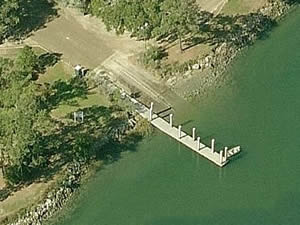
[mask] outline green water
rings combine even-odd
[[[242,146],[243,151],[239,158],[221,169],[177,143],[162,133],[157,132],[153,137],[146,139],[136,147],[137,152],[125,153],[121,160],[102,169],[86,187],[74,211],[58,225],[219,225],[300,225],[300,52],[300,10],[297,10],[282,22],[272,33],[268,39],[259,42],[247,51],[233,66],[231,70],[232,83],[218,90],[196,105],[182,106],[175,112],[176,122],[185,123],[184,128],[187,132],[195,125],[199,134],[207,144],[212,136],[217,140],[217,148],[237,144]]]

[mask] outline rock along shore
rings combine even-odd
[[[166,81],[167,85],[176,90],[177,93],[186,99],[193,99],[203,95],[212,87],[216,87],[222,85],[228,78],[224,77],[223,75],[234,58],[244,49],[253,43],[273,27],[274,22],[285,16],[289,11],[292,6],[285,2],[278,0],[273,0],[269,2],[256,13],[249,15],[250,20],[252,20],[250,26],[241,31],[239,34],[234,36],[229,40],[222,42],[215,47],[210,54],[202,58],[196,60],[191,63],[188,71],[183,74],[173,76]]]
[[[67,201],[72,195],[77,188],[79,187],[81,178],[83,174],[87,172],[87,166],[82,162],[73,162],[68,165],[64,177],[60,183],[53,189],[55,190],[50,191],[44,199],[37,205],[27,210],[28,211],[18,216],[15,222],[8,224],[11,225],[41,225],[43,221],[48,219],[64,206]]]

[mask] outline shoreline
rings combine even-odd
[[[80,190],[81,180],[89,179],[94,173],[89,174],[89,167],[93,165],[85,164],[81,165],[75,164],[71,166],[70,172],[67,172],[62,182],[55,187],[55,190],[49,192],[41,202],[37,205],[32,207],[35,210],[25,213],[23,211],[23,215],[18,214],[14,216],[15,219],[19,217],[17,222],[7,223],[11,225],[34,224],[42,224],[43,222],[51,220],[53,216],[62,211],[67,204],[73,200],[74,193]],[[203,72],[208,72],[206,77],[210,77],[210,80],[206,81],[205,91],[220,82],[225,82],[226,79],[223,75],[235,58],[237,58],[241,51],[249,46],[245,46],[239,49],[234,48],[226,43],[223,43],[214,50],[212,54],[207,56],[203,59],[201,69],[207,64],[207,68],[203,68]],[[195,90],[190,93],[185,93],[184,98],[186,99],[195,98],[198,96],[203,94],[203,89],[199,90]],[[294,6],[290,6],[281,14],[276,18],[279,20],[285,17],[291,10]],[[34,222],[30,221],[30,217],[34,219]],[[218,64],[222,59],[223,63]]]
[[[174,76],[168,77],[166,84],[173,90],[186,100],[189,101],[193,101],[206,95],[207,93],[215,88],[218,88],[226,84],[230,80],[225,75],[235,59],[246,49],[253,45],[258,40],[264,37],[276,26],[278,22],[285,18],[292,11],[297,8],[297,4],[290,4],[277,0],[268,3],[265,6],[258,10],[257,14],[261,14],[263,17],[268,17],[269,19],[267,24],[263,24],[263,20],[259,22],[263,29],[254,32],[244,31],[241,36],[236,41],[242,45],[235,45],[235,43],[225,41],[214,47],[211,53],[201,58],[195,60],[191,60],[188,70],[182,75],[175,74]]]
[[[3,225],[39,225],[49,221],[50,225],[52,221],[68,204],[72,204],[72,201],[76,199],[77,194],[80,194],[80,187],[85,184],[88,180],[92,178],[96,171],[100,169],[102,165],[102,160],[98,160],[95,158],[88,161],[74,161],[66,164],[57,174],[60,174],[59,179],[55,180],[54,184],[47,188],[41,199],[37,202],[25,208],[24,208],[13,214],[3,218],[0,224]],[[119,134],[119,138],[126,146],[126,138],[132,136],[136,136],[136,143],[140,140],[138,137],[143,137],[149,134],[151,130],[148,125],[145,125],[144,119],[139,115],[132,112],[134,116],[133,121],[129,120],[129,126]],[[87,77],[90,79],[96,84],[96,88],[100,89],[103,95],[109,98],[109,92],[118,90],[121,94],[122,89],[115,85],[108,76],[99,76],[92,74],[93,77]],[[121,106],[125,107],[126,102],[124,98]],[[72,206],[65,209],[72,208]],[[47,181],[51,182],[52,180]]]

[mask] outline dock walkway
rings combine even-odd
[[[150,121],[152,125],[173,138],[179,142],[183,144],[192,150],[206,158],[220,167],[224,166],[229,162],[229,158],[236,154],[240,152],[240,146],[237,146],[228,150],[226,146],[224,151],[216,152],[214,144],[216,140],[212,139],[211,142],[211,147],[207,146],[203,143],[200,142],[200,137],[196,138],[195,134],[195,130],[193,128],[193,132],[192,136],[182,131],[182,126],[179,125],[178,127],[173,126],[172,115],[170,113],[170,122],[168,122],[153,112],[153,103],[150,108],[147,107],[133,98],[126,96],[136,105],[136,111],[144,118]]]

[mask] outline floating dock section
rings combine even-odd
[[[237,146],[233,148],[229,149],[226,147],[219,152],[215,151],[215,139],[211,139],[211,145],[207,146],[203,143],[201,143],[201,138],[196,136],[196,130],[194,127],[192,130],[192,134],[191,136],[183,131],[182,130],[182,126],[180,125],[177,127],[173,126],[173,115],[169,113],[169,122],[160,117],[155,113],[153,111],[153,104],[152,102],[150,108],[147,107],[133,98],[126,96],[136,105],[136,110],[141,116],[149,121],[152,125],[173,138],[179,142],[183,144],[195,152],[206,158],[220,167],[225,166],[229,162],[229,158],[237,154],[241,151],[240,146]]]

